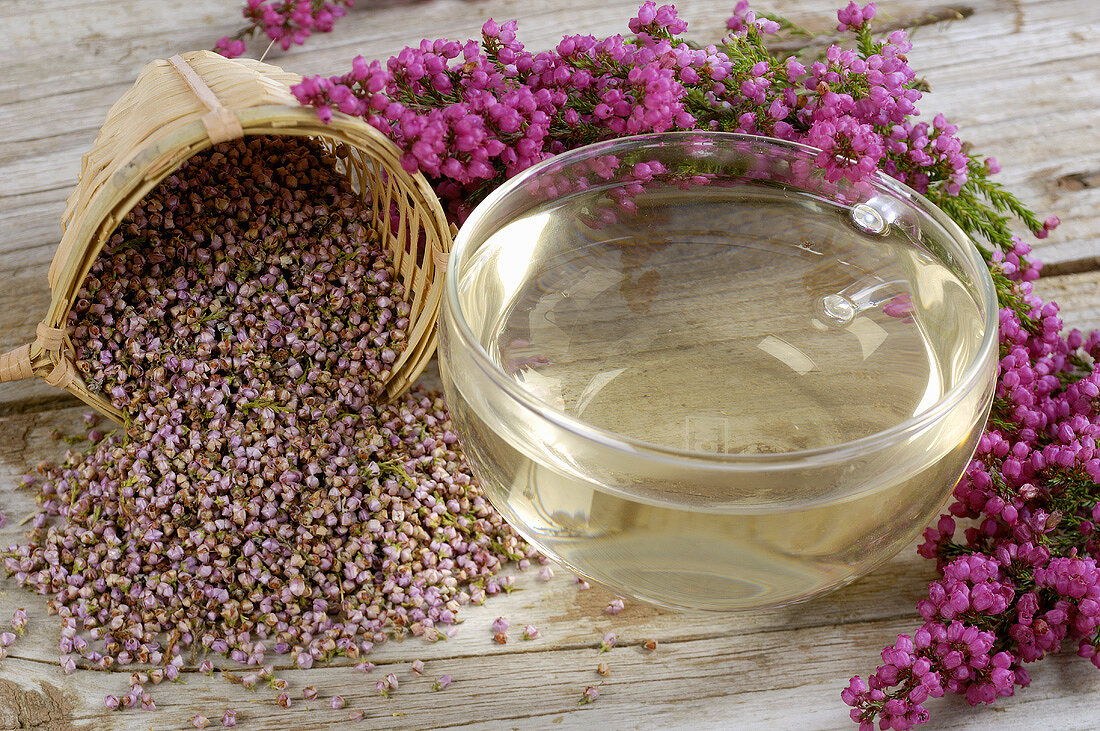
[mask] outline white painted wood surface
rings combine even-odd
[[[456,638],[433,645],[415,639],[385,644],[371,655],[379,669],[365,676],[344,665],[285,672],[295,703],[289,711],[276,707],[271,689],[250,692],[187,668],[184,683],[155,687],[156,712],[106,713],[102,695],[126,691],[126,674],[84,671],[65,677],[57,666],[58,621],[44,613],[45,600],[0,579],[0,621],[16,607],[27,607],[32,624],[0,663],[0,728],[182,729],[197,711],[216,720],[228,706],[238,710],[239,728],[674,728],[851,729],[838,693],[850,675],[874,670],[880,647],[917,625],[914,605],[933,575],[933,566],[908,550],[871,576],[821,600],[780,610],[730,617],[672,615],[633,604],[615,618],[602,613],[611,595],[598,588],[580,592],[564,570],[550,583],[538,582],[532,570],[516,579],[521,590],[467,610]],[[1059,214],[1065,225],[1039,249],[1055,276],[1040,282],[1039,291],[1060,301],[1068,323],[1084,328],[1100,327],[1100,4],[1093,0],[962,0],[953,5],[966,19],[919,28],[912,60],[934,89],[923,108],[947,113],[979,150],[1002,160],[1004,181],[1042,212]],[[80,162],[109,106],[126,89],[146,60],[207,45],[238,26],[239,0],[3,0],[0,4],[0,350],[28,341],[49,300],[44,275],[60,233],[60,215]],[[373,2],[363,0],[332,35],[316,37],[304,48],[268,58],[301,73],[341,72],[356,54],[381,58],[422,37],[470,37],[487,17],[520,19],[522,39],[534,48],[549,47],[562,33],[622,31],[637,2],[612,0]],[[1093,729],[1100,726],[1100,672],[1068,653],[1033,667],[1034,685],[991,709],[973,709],[957,699],[930,702],[934,729]],[[43,384],[0,386],[0,506],[10,517],[0,536],[4,545],[20,538],[19,520],[34,509],[27,495],[14,490],[16,476],[41,460],[61,457],[65,447],[48,436],[52,429],[78,433],[80,407]],[[718,38],[733,1],[692,0],[676,3],[698,39]],[[839,0],[776,0],[766,6],[816,29],[828,29]],[[927,0],[887,0],[879,5],[886,19],[903,23],[945,6]],[[357,724],[328,706],[328,697],[338,692],[366,717]],[[514,625],[508,645],[493,644],[489,625],[502,614]],[[392,670],[402,683],[389,700],[377,696],[373,683]],[[606,631],[618,632],[619,644],[606,655],[594,649]],[[590,706],[578,704],[585,686],[600,683],[602,697]],[[543,637],[527,643],[519,639],[520,626],[537,624]],[[456,678],[450,689],[433,694],[430,685],[442,673]],[[313,684],[322,695],[312,703],[300,700],[301,687]],[[416,678],[409,665],[417,657],[426,663],[426,677]],[[595,672],[599,661],[611,665],[606,679]],[[655,652],[641,647],[651,637],[659,642]]]

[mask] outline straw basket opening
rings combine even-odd
[[[388,253],[411,309],[406,346],[392,365],[385,392],[390,399],[405,391],[423,370],[434,352],[445,264],[454,234],[434,193],[423,176],[402,169],[399,149],[363,120],[338,113],[324,125],[313,110],[300,106],[289,90],[301,77],[252,60],[232,60],[201,50],[146,65],[134,85],[111,109],[92,150],[84,156],[79,180],[66,205],[64,234],[48,273],[53,299],[33,342],[0,357],[0,382],[38,376],[118,421],[125,419],[104,396],[90,391],[74,366],[74,349],[66,334],[66,321],[75,298],[101,250],[132,208],[190,157],[220,142],[245,136],[303,136],[316,139],[337,161],[337,168],[371,207],[375,231]]]

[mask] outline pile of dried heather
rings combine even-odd
[[[106,436],[93,429],[90,447],[26,480],[42,504],[26,543],[10,547],[4,564],[21,585],[51,597],[49,607],[63,619],[62,664],[107,667],[137,663],[165,666],[155,677],[176,678],[186,650],[203,648],[260,667],[274,654],[291,654],[300,668],[341,655],[355,658],[394,632],[433,636],[454,623],[460,606],[499,588],[491,576],[509,559],[522,559],[527,549],[484,499],[462,455],[440,397],[418,390],[393,404],[378,401],[388,370],[403,349],[410,308],[370,224],[371,213],[320,145],[291,138],[254,138],[223,144],[193,158],[142,201],[118,228],[81,290],[68,325],[83,378],[129,416],[125,428]],[[116,704],[153,706],[141,681]]]

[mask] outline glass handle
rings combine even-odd
[[[818,303],[819,314],[827,325],[838,327],[846,326],[861,313],[869,309],[881,307],[900,295],[909,295],[908,284],[903,280],[885,280],[875,277],[869,277],[853,283],[839,292],[824,296]]]

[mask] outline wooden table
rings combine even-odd
[[[57,668],[58,619],[46,616],[44,598],[24,593],[9,580],[0,581],[0,619],[25,606],[32,624],[0,663],[0,727],[113,729],[184,728],[196,712],[218,719],[226,707],[236,708],[241,728],[656,728],[852,728],[838,694],[850,675],[874,670],[880,648],[917,625],[914,605],[935,571],[910,549],[850,588],[801,606],[737,617],[673,615],[632,603],[617,617],[602,612],[611,595],[598,588],[580,592],[566,571],[544,584],[530,571],[517,577],[518,591],[466,611],[458,635],[447,642],[389,642],[372,653],[379,669],[364,677],[345,662],[315,670],[285,670],[295,702],[289,711],[276,707],[270,689],[252,693],[187,667],[183,683],[156,687],[157,712],[105,713],[101,698],[127,689],[127,673],[82,671],[67,677]],[[946,112],[980,151],[1001,158],[1004,182],[1042,213],[1060,215],[1064,226],[1038,249],[1049,273],[1037,290],[1061,303],[1067,323],[1085,329],[1100,325],[1100,7],[1095,0],[966,0],[948,9],[933,0],[883,0],[881,14],[898,23],[957,15],[963,20],[920,27],[912,60],[934,89],[923,109]],[[237,26],[240,0],[4,0],[0,5],[0,352],[30,340],[49,300],[45,274],[61,232],[59,219],[83,154],[89,147],[106,112],[147,60],[208,45]],[[522,39],[532,48],[549,47],[562,33],[623,33],[635,0],[555,0],[543,3],[502,0],[360,3],[332,35],[314,38],[305,49],[270,55],[273,62],[304,73],[343,71],[356,54],[384,58],[422,37],[470,38],[486,17],[520,18]],[[936,729],[1096,729],[1100,723],[1100,672],[1068,652],[1033,667],[1033,686],[989,709],[972,709],[957,698],[930,702]],[[77,402],[39,382],[0,387],[0,505],[10,518],[0,534],[5,545],[20,538],[20,519],[34,509],[26,494],[14,491],[15,477],[40,460],[60,458],[65,446],[48,436],[55,427],[74,434],[80,427]],[[718,39],[733,0],[685,0],[677,4],[699,39]],[[835,22],[835,0],[774,0],[769,8],[821,30]],[[329,707],[328,697],[338,691],[367,717],[357,725]],[[501,614],[516,628],[508,645],[493,644],[489,624]],[[402,683],[389,700],[376,695],[373,683],[392,670]],[[594,649],[606,631],[618,632],[618,646],[604,655]],[[590,706],[578,704],[585,686],[600,683],[602,697]],[[543,638],[520,642],[518,627],[537,624]],[[434,694],[429,687],[443,673],[455,677],[451,688]],[[313,684],[322,695],[311,704],[299,699],[302,687]],[[415,677],[409,663],[418,658],[426,662],[426,677]],[[596,674],[598,662],[609,663],[609,677]],[[651,637],[659,642],[655,652],[641,646]]]

